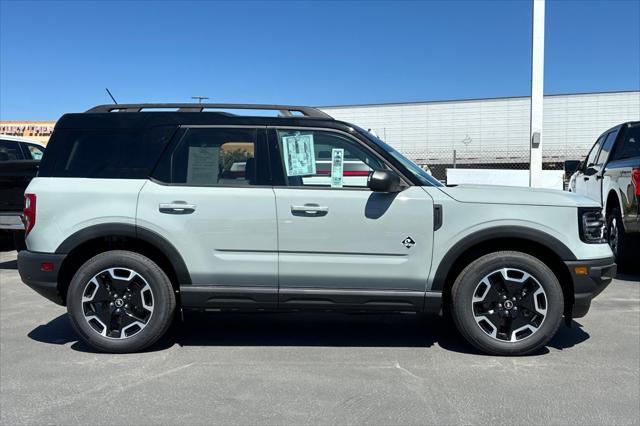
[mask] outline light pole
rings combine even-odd
[[[545,0],[532,0],[533,9],[532,26],[532,48],[531,71],[531,94],[530,117],[530,187],[540,187],[542,184],[542,147],[543,113],[544,51]]]

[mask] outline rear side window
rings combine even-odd
[[[616,159],[623,159],[636,157],[640,157],[640,123],[628,128],[625,133],[620,148],[616,153]]]
[[[157,127],[150,129],[86,130],[56,130],[48,146],[39,175],[54,177],[118,178],[141,179],[148,177],[164,148],[168,143],[176,128],[168,127]]]
[[[14,141],[4,140],[0,140],[0,162],[5,161],[10,161],[21,160],[23,159],[18,142]]]
[[[162,182],[172,184],[194,186],[251,186],[268,184],[267,171],[267,162],[258,143],[258,132],[264,132],[264,130],[248,128],[191,128],[186,130],[173,149],[167,151],[154,173],[153,177]]]

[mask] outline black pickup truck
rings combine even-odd
[[[24,227],[22,219],[22,214],[24,202],[24,192],[32,178],[36,175],[41,158],[45,150],[44,146],[32,140],[4,135],[0,135],[0,234],[12,234],[16,249],[20,250],[25,248],[24,237]]]
[[[565,171],[575,171],[570,181],[569,190],[596,200],[602,204],[607,223],[607,237],[619,265],[623,266],[638,262],[640,249],[640,121],[620,124],[606,131],[599,137],[584,161],[572,170],[570,164],[565,163]]]

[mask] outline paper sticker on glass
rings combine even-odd
[[[336,148],[332,149],[331,178],[331,187],[336,188],[342,188],[343,186],[344,149],[339,149]]]
[[[282,137],[282,142],[284,155],[284,159],[287,176],[307,176],[316,174],[316,165],[314,149],[314,141],[313,134],[295,134],[297,135],[286,136]]]

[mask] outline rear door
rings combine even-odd
[[[191,276],[191,290],[197,287],[206,287],[208,308],[230,307],[274,308],[277,300],[277,242],[275,198],[269,179],[269,169],[264,127],[195,126],[182,128],[163,156],[153,175],[140,192],[137,215],[137,226],[149,229],[165,237],[181,254]]]
[[[273,169],[274,179],[282,175],[282,185],[275,187],[278,220],[280,308],[293,308],[378,307],[382,309],[392,306],[401,310],[403,305],[409,310],[422,307],[430,265],[433,231],[433,200],[421,187],[408,186],[400,193],[375,193],[367,188],[367,176],[371,170],[388,168],[385,161],[349,134],[329,129],[280,128],[269,130],[275,162]],[[327,158],[331,160],[331,168],[326,167]]]

